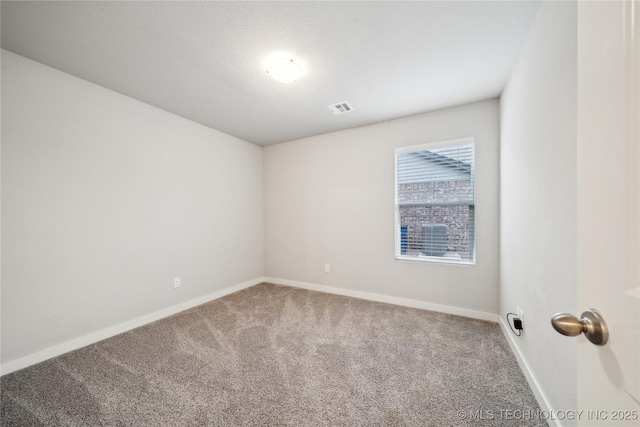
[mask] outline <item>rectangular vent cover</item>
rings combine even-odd
[[[335,115],[342,114],[353,111],[353,107],[346,101],[344,101],[339,103],[327,106],[327,109],[333,113]]]

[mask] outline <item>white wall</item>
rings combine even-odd
[[[2,50],[2,363],[198,297],[263,276],[262,155],[261,148]],[[182,277],[182,288],[173,290],[173,277]]]
[[[378,124],[266,147],[264,153],[265,233],[265,277],[383,295],[491,313],[498,312],[499,154],[499,107],[497,99]],[[477,265],[469,266],[394,260],[394,148],[459,138],[475,136],[477,169],[476,194]],[[331,273],[323,273],[324,264],[331,264]]]
[[[576,78],[577,44],[576,4],[572,2],[552,2],[543,4],[501,98],[501,188],[500,313],[503,319],[507,312],[514,312],[518,305],[524,312],[524,334],[515,340],[515,347],[537,385],[536,389],[552,410],[576,409],[576,341],[557,334],[550,326],[551,315],[561,311],[576,313],[576,228],[577,82]]]

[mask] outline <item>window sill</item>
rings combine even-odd
[[[476,264],[475,260],[461,260],[452,258],[442,257],[418,256],[408,256],[396,255],[395,259],[399,261],[405,261],[422,262],[443,264],[456,265],[471,266],[475,266]]]

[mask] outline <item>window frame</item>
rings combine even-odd
[[[477,260],[476,247],[476,206],[477,164],[475,137],[466,137],[457,139],[433,142],[410,146],[396,147],[394,155],[394,204],[395,210],[394,231],[395,237],[394,254],[396,261],[411,261],[446,264],[453,265],[472,266],[476,265]],[[401,238],[400,207],[398,200],[398,157],[400,154],[458,146],[471,144],[473,153],[472,179],[473,181],[473,205],[463,204],[457,204],[461,206],[471,206],[473,209],[473,232],[471,237],[472,241],[470,245],[473,255],[472,259],[465,259],[459,260],[451,258],[421,255],[415,256],[402,255],[401,248],[402,243]]]

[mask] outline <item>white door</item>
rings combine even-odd
[[[578,296],[577,305],[580,312],[594,307],[601,313],[609,328],[609,341],[603,346],[596,346],[582,336],[578,340],[578,382],[577,387],[578,409],[583,411],[578,425],[640,425],[640,151],[639,146],[640,106],[640,1],[578,2],[578,233]]]

